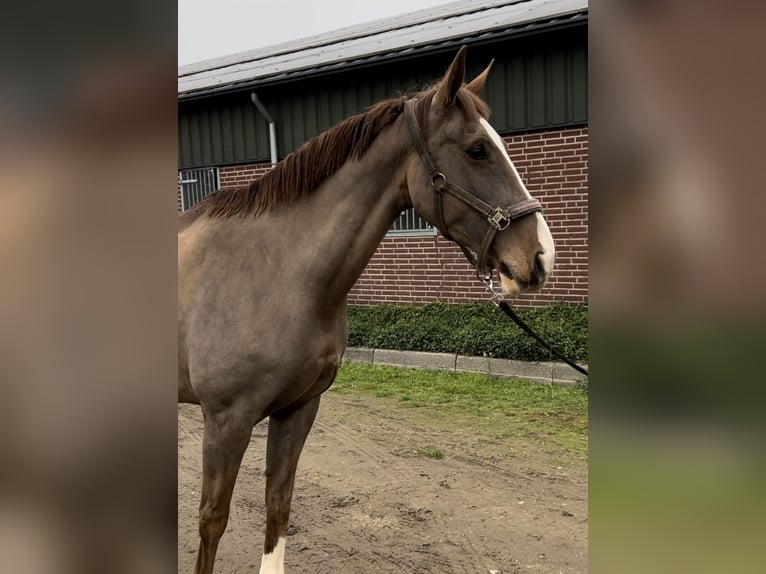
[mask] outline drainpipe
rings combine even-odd
[[[277,150],[276,131],[275,122],[259,99],[256,93],[252,91],[251,96],[251,100],[253,103],[269,124],[269,134],[271,158],[272,167],[276,165],[277,161]]]

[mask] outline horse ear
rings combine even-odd
[[[495,60],[492,59],[484,71],[480,74],[466,86],[466,89],[479,96],[483,90],[489,73]]]
[[[465,72],[465,61],[466,47],[464,44],[458,52],[441,82],[433,99],[434,106],[441,106],[445,107],[451,105],[455,100],[458,91],[463,84]]]

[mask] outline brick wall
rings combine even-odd
[[[418,304],[438,301],[453,303],[486,299],[484,285],[477,280],[474,272],[457,246],[439,235],[427,237],[386,237],[350,293],[348,302],[353,305],[371,305],[379,303],[395,303]]]
[[[219,171],[220,185],[221,189],[239,187],[245,186],[253,180],[261,177],[271,169],[271,163],[260,163],[258,164],[252,164],[229,166],[221,167]]]
[[[588,295],[588,128],[560,129],[504,137],[511,158],[531,194],[541,202],[556,245],[556,264],[548,284],[539,292],[514,298],[518,306],[539,306],[558,301],[573,303],[587,302]],[[349,295],[349,303],[353,305],[369,305],[380,303],[420,304],[437,301],[452,303],[487,300],[486,292],[458,247],[440,236],[420,237],[386,237]],[[270,170],[270,164],[250,164],[220,168],[221,188],[242,186]]]
[[[562,301],[575,303],[586,302],[588,297],[588,127],[556,130],[510,136],[505,138],[509,154],[532,196],[540,200],[543,206],[543,212],[551,230],[556,248],[556,263],[549,282],[544,289],[535,294],[518,297],[516,301],[520,306],[527,305],[534,306],[554,301]]]

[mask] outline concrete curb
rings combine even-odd
[[[566,364],[553,362],[530,362],[480,357],[463,356],[455,354],[360,348],[347,348],[343,358],[350,361],[371,364],[412,368],[472,372],[501,377],[513,377],[541,383],[551,383],[571,385],[585,377]]]

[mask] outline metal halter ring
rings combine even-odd
[[[437,172],[431,176],[431,184],[434,189],[439,190],[444,187],[447,181],[446,176],[441,172]]]

